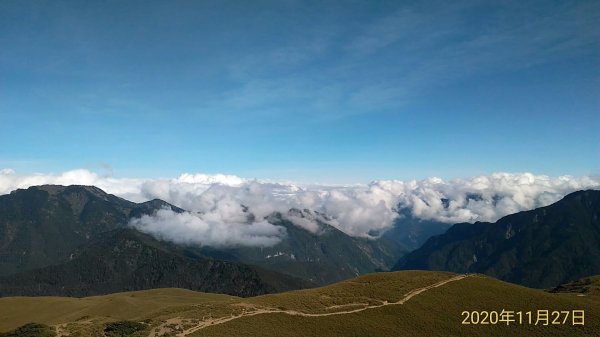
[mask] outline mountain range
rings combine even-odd
[[[482,273],[510,282],[538,288],[549,288],[590,275],[600,274],[600,191],[588,190],[571,193],[559,201],[551,205],[506,216],[493,223],[483,222],[455,224],[443,234],[431,237],[422,247],[402,257],[392,269],[397,270],[419,269],[452,271],[462,273]]]
[[[286,216],[315,217],[312,211],[291,209],[288,214],[273,213],[268,221],[287,229],[287,236],[273,247],[244,247],[218,248],[196,245],[180,246],[155,239],[128,226],[129,220],[167,208],[175,212],[185,211],[161,200],[134,203],[107,193],[93,186],[67,186],[45,185],[21,189],[0,197],[0,295],[52,295],[83,296],[121,291],[146,289],[158,287],[180,287],[201,291],[219,292],[241,296],[248,296],[327,284],[366,273],[389,269],[405,250],[388,239],[372,240],[352,237],[318,219],[319,232],[314,233],[292,224]]]
[[[75,250],[67,262],[11,275],[0,277],[0,296],[28,296],[51,295],[82,297],[126,291],[173,287],[205,292],[222,293],[245,297],[316,286],[309,282],[283,274],[244,264],[216,260],[190,254],[185,250],[178,246],[157,240],[150,236],[130,228],[121,228],[103,234],[88,244]]]
[[[7,275],[31,270],[68,261],[75,249],[93,240],[103,233],[123,227],[130,218],[152,213],[163,207],[169,207],[175,211],[183,211],[159,199],[137,204],[106,193],[98,188],[91,186],[68,186],[46,185],[14,191],[7,195],[0,196],[0,265],[0,275]]]
[[[171,287],[244,296],[250,296],[325,285],[360,275],[379,271],[417,269],[486,274],[507,281],[532,287],[551,288],[563,283],[600,273],[600,191],[578,191],[549,206],[507,216],[494,223],[479,222],[450,225],[415,218],[406,210],[401,210],[394,226],[375,239],[352,237],[327,223],[327,216],[311,210],[290,209],[287,213],[273,213],[264,219],[272,224],[284,227],[287,234],[279,243],[269,247],[215,247],[196,245],[180,245],[158,239],[128,226],[131,219],[151,214],[166,208],[178,213],[187,211],[161,200],[136,203],[114,196],[92,186],[67,186],[46,185],[17,190],[0,197],[0,296],[38,295],[89,296],[124,291]],[[317,223],[317,231],[309,231],[293,223],[293,217]]]
[[[216,249],[208,247],[200,250],[203,254],[217,258],[251,264],[278,271],[308,280],[319,285],[328,284],[371,272],[389,270],[397,260],[399,256],[406,252],[403,248],[390,239],[383,237],[377,240],[353,237],[322,221],[309,210],[302,210],[292,209],[285,215],[305,218],[309,218],[317,223],[319,229],[315,232],[311,232],[292,223],[284,214],[277,213],[267,218],[272,224],[284,227],[287,233],[286,237],[278,244],[268,247],[240,247]]]

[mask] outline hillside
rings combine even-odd
[[[423,245],[426,241],[426,240],[435,235],[443,234],[451,225],[433,220],[426,220],[420,219],[414,216],[410,209],[402,208],[398,210],[399,216],[394,222],[392,227],[384,232],[382,235],[382,239],[389,240],[395,243],[398,247],[402,247],[404,251],[408,252],[416,249]],[[394,265],[397,261],[393,261]]]
[[[393,270],[408,270],[417,269],[483,273],[510,282],[538,288],[549,288],[587,276],[600,273],[600,191],[589,190],[572,193],[552,205],[503,217],[495,223],[463,223],[452,226],[445,234],[432,237],[420,248],[401,258]]]
[[[305,279],[320,285],[332,283],[367,273],[384,270],[389,270],[397,259],[404,253],[400,245],[387,238],[382,238],[377,240],[352,237],[315,217],[311,211],[307,210],[300,211],[292,209],[288,215],[304,218],[309,217],[318,224],[319,228],[317,232],[313,233],[292,223],[288,218],[278,213],[269,217],[268,222],[286,228],[287,236],[279,243],[270,247],[238,247],[225,249],[203,248],[200,253],[217,258],[241,262],[259,266]]]
[[[550,290],[550,292],[557,293],[572,293],[585,296],[595,296],[600,298],[600,275],[587,277],[574,281],[568,283],[562,284]]]
[[[87,257],[86,263],[79,256],[83,248],[103,238],[108,233],[125,227],[130,220],[166,207],[176,212],[185,211],[160,200],[153,200],[143,203],[134,203],[107,193],[93,186],[71,186],[46,185],[17,190],[0,197],[0,274],[5,285],[15,284],[0,291],[5,294],[54,294],[79,296],[135,289],[144,289],[150,285],[173,286],[184,286],[137,279],[129,289],[122,286],[93,284],[103,289],[95,290],[83,285],[75,290],[59,290],[50,285],[52,281],[37,283],[37,290],[18,291],[20,280],[25,279],[24,286],[31,287],[27,277],[47,278],[48,270],[65,272],[73,277],[89,270],[88,263],[101,259],[101,255],[110,251],[95,250],[94,258]],[[287,234],[280,243],[270,247],[215,247],[192,245],[178,248],[181,254],[198,259],[224,260],[241,264],[251,264],[276,272],[271,274],[283,273],[306,280],[305,284],[326,284],[380,270],[389,270],[405,251],[395,241],[385,237],[375,240],[352,237],[320,220],[314,211],[292,209],[286,214],[274,213],[267,219],[272,223],[285,228]],[[318,232],[311,232],[290,222],[289,217],[295,217],[305,221],[316,221],[319,227]],[[279,289],[289,289],[285,284],[297,285],[297,282],[280,282],[276,276],[268,276]],[[191,289],[208,291],[209,288],[192,287]],[[249,294],[232,290],[227,293]],[[90,277],[96,277],[99,272],[91,272]],[[249,219],[253,219],[254,215],[248,214]],[[46,284],[48,290],[41,290]],[[47,270],[40,270],[47,267],[53,267]],[[22,276],[8,277],[15,274]]]
[[[32,321],[51,325],[62,333],[69,333],[73,336],[99,336],[110,322],[127,320],[145,323],[145,329],[130,336],[165,336],[179,331],[180,336],[419,336],[433,337],[438,336],[600,336],[600,321],[594,318],[600,316],[600,298],[596,296],[578,296],[574,294],[555,294],[507,283],[482,275],[461,275],[438,272],[405,271],[401,272],[370,274],[325,287],[243,299],[221,295],[205,294],[173,289],[155,290],[87,298],[79,300],[67,298],[0,298],[0,330],[8,330]],[[465,317],[463,311],[499,311],[503,309],[515,311],[560,310],[585,310],[585,326],[573,325],[569,319],[564,325],[509,324],[481,325],[461,324]]]
[[[9,276],[0,277],[0,296],[34,296],[47,295],[74,296],[78,297],[134,290],[171,287],[184,288],[198,291],[230,294],[244,297],[309,287],[313,284],[285,275],[251,266],[187,255],[185,251],[174,245],[159,241],[146,234],[130,229],[125,228],[106,233],[99,239],[73,253],[69,262]]]
[[[169,207],[176,212],[181,210],[160,200],[155,200],[139,204],[108,194],[93,186],[69,186],[45,185],[16,190],[7,195],[0,195],[0,269],[0,275],[8,275],[66,262],[75,249],[89,242],[101,234],[121,227],[128,222],[130,217],[149,214],[162,207]]]

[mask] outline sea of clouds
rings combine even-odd
[[[600,189],[600,179],[593,177],[574,177],[570,176],[552,177],[527,173],[495,173],[491,175],[445,181],[439,178],[406,181],[382,180],[363,185],[342,186],[302,185],[246,179],[231,175],[183,174],[176,178],[156,179],[118,178],[102,176],[87,170],[73,170],[58,174],[21,175],[10,169],[0,170],[0,194],[6,194],[15,189],[44,184],[78,185],[94,185],[108,192],[132,201],[140,202],[158,198],[189,211],[185,214],[162,209],[154,215],[133,219],[130,224],[141,230],[171,241],[217,246],[269,246],[277,243],[287,235],[283,227],[271,224],[265,218],[277,211],[286,215],[295,224],[313,232],[318,232],[315,211],[327,216],[320,218],[350,235],[368,237],[369,233],[381,232],[390,227],[399,216],[398,209],[409,210],[413,217],[449,223],[483,221],[494,221],[506,215],[551,204],[571,192],[584,189]],[[287,214],[291,208],[312,210],[302,216]]]

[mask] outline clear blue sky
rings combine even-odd
[[[24,1],[0,0],[0,168],[12,168],[20,172],[55,172],[76,168],[100,169],[110,167],[117,176],[167,177],[184,172],[226,173],[249,177],[327,182],[365,182],[375,179],[407,179],[434,176],[449,178],[503,171],[559,175],[587,175],[600,173],[600,1],[336,1]]]

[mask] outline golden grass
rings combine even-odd
[[[431,289],[414,297],[403,305],[392,305],[339,316],[309,317],[294,316],[278,313],[246,317],[203,329],[190,336],[381,336],[479,336],[483,337],[506,336],[600,336],[600,301],[593,297],[581,297],[570,294],[552,294],[507,283],[483,276],[471,276],[464,279]],[[462,325],[462,311],[487,310],[503,311],[502,309],[515,311],[560,310],[583,309],[587,318],[584,326],[560,325],[538,326],[525,324],[521,325]],[[393,278],[405,278],[400,274],[387,274]],[[287,303],[285,297],[282,302]]]
[[[142,320],[156,312],[166,311],[170,308],[185,305],[227,301],[236,297],[225,295],[200,293],[183,289],[155,289],[144,291],[117,293],[104,296],[98,296],[83,298],[49,297],[12,297],[0,298],[0,331],[9,330],[33,321],[53,325],[63,323],[82,321],[131,320]]]
[[[51,297],[35,298],[0,298],[0,330],[7,330],[32,321],[53,325],[66,323],[65,329],[73,336],[100,336],[105,322],[124,319],[148,322],[148,329],[132,336],[174,335],[187,330],[190,336],[428,336],[600,336],[600,295],[554,294],[527,288],[479,275],[472,275],[419,293],[403,304],[392,304],[414,290],[440,283],[457,275],[451,273],[416,271],[371,274],[325,287],[243,299],[231,296],[199,293],[178,289],[164,289],[116,294],[80,299]],[[499,312],[504,309],[513,311],[560,310],[585,310],[585,326],[563,325],[559,326],[511,325],[462,325],[462,311],[482,310]],[[346,312],[368,308],[351,314]]]

